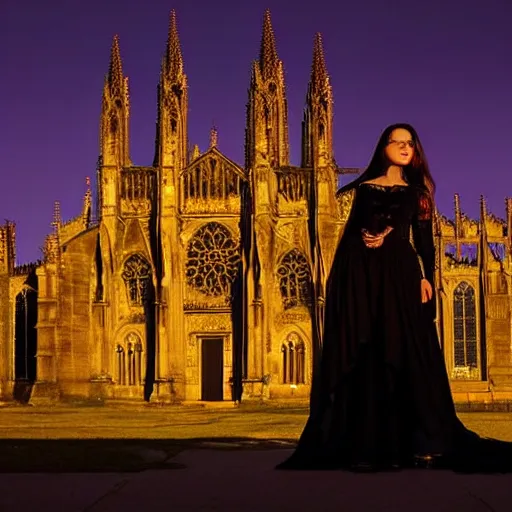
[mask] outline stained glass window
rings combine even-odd
[[[464,281],[455,288],[453,302],[454,320],[454,367],[477,367],[478,358],[477,347],[477,330],[476,317],[475,290],[471,285]]]
[[[123,268],[122,277],[125,282],[127,289],[129,301],[132,305],[144,305],[145,300],[148,298],[148,292],[150,284],[151,274],[151,268],[149,262],[144,258],[138,254],[134,254],[127,259]]]
[[[277,273],[282,300],[286,309],[298,305],[303,304],[308,305],[310,298],[311,275],[308,262],[305,256],[296,249],[285,254],[280,263],[277,269]]]
[[[234,239],[228,229],[219,223],[211,222],[201,227],[194,235],[188,246],[187,252],[186,273],[187,283],[208,296],[219,296],[229,294],[231,285],[237,273],[240,260],[240,250],[239,241]]]

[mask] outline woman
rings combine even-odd
[[[324,336],[319,366],[314,371],[309,418],[296,450],[278,469],[345,468],[362,471],[418,466],[450,467],[458,470],[505,471],[512,469],[512,443],[483,439],[466,429],[457,418],[435,324],[434,272],[435,256],[432,228],[435,188],[417,132],[409,124],[396,124],[384,129],[368,168],[360,177],[340,190],[342,203],[350,213],[337,249],[327,284]]]

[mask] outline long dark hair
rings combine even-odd
[[[404,129],[410,132],[415,146],[414,154],[410,164],[403,168],[403,177],[409,184],[427,190],[433,203],[435,190],[435,183],[431,175],[422,145],[416,130],[410,125],[406,123],[398,123],[389,126],[383,131],[379,139],[370,163],[364,172],[357,178],[340,189],[338,194],[356,187],[363,182],[375,179],[385,174],[388,166],[384,150],[389,143],[389,139],[393,131],[397,129]]]

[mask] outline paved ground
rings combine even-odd
[[[266,512],[277,511],[330,511],[363,512],[368,511],[413,512],[509,512],[512,501],[512,475],[459,475],[448,472],[423,470],[364,475],[341,472],[286,472],[273,470],[274,465],[289,454],[289,450],[255,451],[204,450],[184,451],[173,460],[187,467],[182,469],[154,470],[128,474],[5,474],[0,476],[0,511],[5,512],[39,512],[44,511],[73,512],[125,512],[150,510]]]

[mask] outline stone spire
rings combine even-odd
[[[321,34],[317,33],[315,36],[313,54],[313,58],[311,74],[311,85],[318,90],[328,86],[328,74],[324,54],[322,38]]]
[[[103,90],[100,144],[100,150],[104,165],[111,165],[120,167],[129,165],[130,161],[129,154],[129,107],[128,78],[123,73],[120,51],[119,39],[116,34],[113,40],[108,71],[106,76]]]
[[[279,64],[279,60],[277,52],[275,38],[272,26],[270,10],[268,8],[265,12],[263,26],[259,60],[262,77],[265,79],[270,77],[278,70]]]
[[[334,164],[333,135],[333,110],[332,91],[326,66],[321,34],[317,33],[314,40],[311,73],[306,100],[306,107],[304,112],[302,146],[302,167],[326,168]]]
[[[283,65],[277,54],[275,38],[271,22],[270,11],[266,10],[264,17],[259,58],[253,62],[247,109],[246,142],[246,167],[249,169],[257,167],[264,167],[277,168],[289,165],[288,120],[286,92]]]
[[[165,57],[164,56],[163,70],[171,80],[178,81],[183,75],[183,60],[181,46],[177,26],[176,12],[172,9],[170,17],[169,29]]]
[[[122,62],[120,52],[119,39],[118,35],[115,35],[112,43],[111,50],[109,69],[107,77],[107,81],[112,95],[120,94],[121,96],[124,91],[125,83],[122,67]]]
[[[186,167],[189,154],[187,131],[188,101],[187,77],[184,71],[184,62],[179,38],[176,13],[173,9],[170,14],[169,29],[165,52],[163,59],[158,87],[158,110],[154,165],[168,169],[162,175],[163,180],[172,184],[177,187],[178,174]],[[166,198],[168,205],[174,204],[175,199]]]

